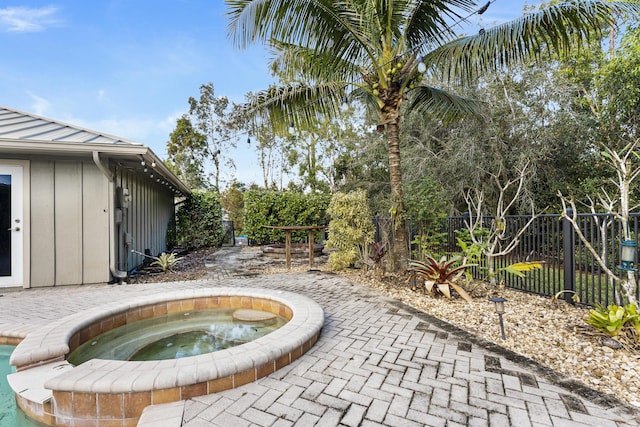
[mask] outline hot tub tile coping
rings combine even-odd
[[[258,368],[269,362],[296,351],[319,331],[323,324],[324,316],[321,308],[307,297],[287,292],[256,289],[213,288],[170,292],[163,294],[139,297],[124,303],[106,304],[106,310],[97,308],[69,316],[42,328],[38,335],[44,335],[49,348],[33,347],[37,337],[27,336],[21,349],[17,347],[12,356],[17,355],[13,361],[28,360],[33,364],[39,358],[44,359],[66,355],[69,350],[68,342],[79,329],[78,324],[86,326],[104,317],[106,312],[111,315],[161,301],[178,300],[192,297],[227,296],[249,297],[268,299],[288,306],[293,311],[293,317],[284,327],[248,344],[217,352],[182,359],[147,362],[136,362],[93,360],[78,366],[63,376],[50,378],[46,383],[45,387],[63,391],[77,387],[83,392],[107,393],[132,391],[135,382],[128,379],[137,379],[142,372],[157,372],[156,376],[145,374],[145,384],[165,388],[187,386],[192,381],[204,382],[212,379],[232,376]],[[95,381],[69,381],[76,377],[81,377],[96,375]],[[212,368],[191,370],[191,365],[208,365]],[[129,371],[127,379],[118,381],[117,377]],[[304,324],[310,319],[315,319],[313,326]],[[103,375],[93,374],[94,371],[102,371]],[[205,372],[216,377],[210,379]],[[23,355],[18,350],[29,354]]]
[[[69,350],[68,343],[73,334],[105,317],[148,305],[173,300],[214,296],[240,296],[269,299],[287,305],[295,305],[299,315],[305,316],[314,303],[306,297],[288,292],[259,289],[208,288],[173,291],[162,294],[147,295],[136,297],[126,302],[116,302],[93,308],[71,315],[50,323],[44,327],[27,335],[12,354],[10,363],[15,366],[31,364],[67,354]],[[296,319],[295,313],[290,322],[304,320]]]

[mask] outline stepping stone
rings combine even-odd
[[[234,320],[246,322],[267,322],[276,320],[276,315],[272,313],[263,311],[248,309],[238,309],[233,312],[232,316]]]

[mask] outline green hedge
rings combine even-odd
[[[220,197],[217,191],[194,191],[179,207],[176,217],[176,245],[181,248],[190,249],[219,246],[223,238],[222,219],[222,213],[220,201]]]
[[[248,238],[259,244],[285,242],[285,235],[283,231],[264,228],[263,225],[282,226],[327,225],[328,221],[326,211],[331,196],[324,194],[307,194],[292,192],[279,192],[271,190],[248,190],[244,196],[245,205],[244,212],[244,230]],[[292,242],[306,242],[308,231],[292,232]]]

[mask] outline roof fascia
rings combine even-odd
[[[41,152],[46,153],[85,154],[93,156],[93,152],[97,152],[101,155],[108,157],[117,157],[142,156],[150,164],[155,161],[157,171],[184,194],[190,194],[191,190],[186,185],[180,181],[174,173],[168,169],[161,159],[150,149],[142,144],[80,143],[37,141],[32,141],[5,139],[0,139],[0,152],[23,153],[36,153]]]
[[[145,145],[123,144],[113,144],[107,143],[103,144],[95,143],[78,143],[41,141],[0,139],[0,150],[4,151],[23,152],[39,151],[72,153],[79,154],[90,153],[94,151],[98,151],[102,153],[128,155],[142,155],[150,151]]]

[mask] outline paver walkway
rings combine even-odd
[[[640,426],[640,411],[573,381],[434,318],[333,274],[314,272],[242,277],[248,272],[239,266],[248,261],[245,254],[235,249],[225,249],[212,260],[210,277],[200,281],[120,286],[91,286],[39,289],[6,293],[0,299],[0,335],[12,332],[25,333],[47,322],[89,307],[138,295],[186,288],[223,286],[262,287],[292,291],[307,295],[324,307],[326,319],[320,340],[308,353],[290,365],[254,383],[219,393],[195,398],[185,401],[182,426],[367,426]]]

